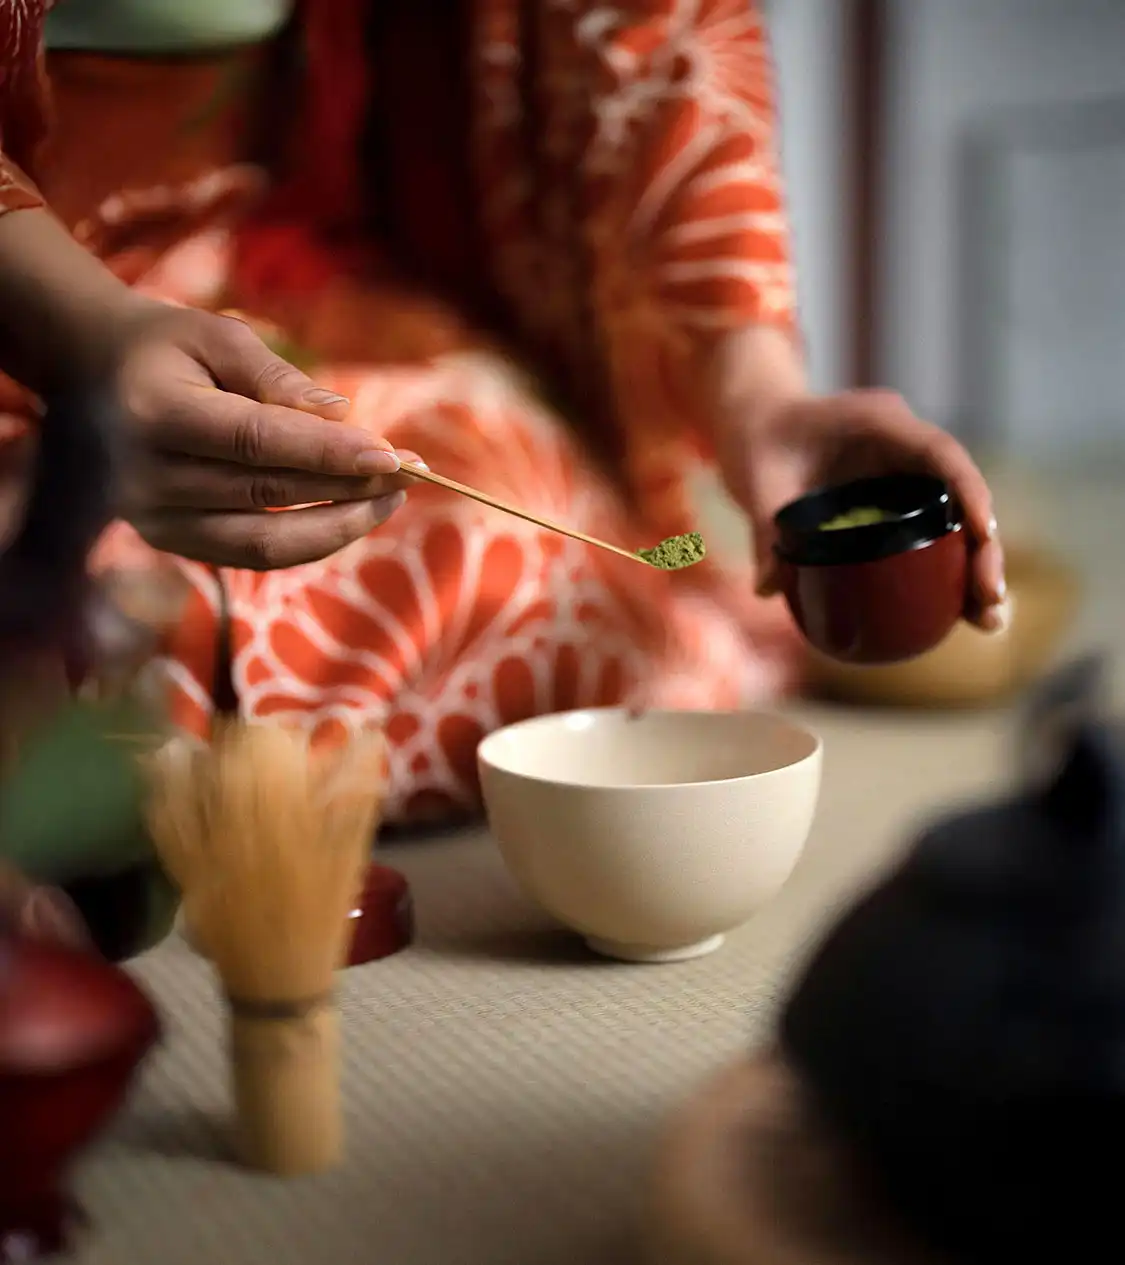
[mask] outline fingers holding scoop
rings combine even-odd
[[[275,513],[178,510],[164,510],[133,520],[140,534],[152,547],[213,565],[262,571],[290,568],[326,558],[382,525],[404,503],[406,495],[402,490],[372,499],[313,505]]]
[[[193,385],[192,392],[162,417],[158,445],[160,451],[247,467],[294,470],[328,478],[367,477],[398,473],[400,461],[388,442],[361,429],[287,407],[260,403],[210,387]]]
[[[124,490],[125,507],[130,516],[144,512],[145,506],[202,511],[248,511],[289,508],[320,503],[370,500],[385,497],[405,488],[410,483],[405,475],[394,474],[354,477],[320,475],[292,469],[242,466],[229,462],[159,453],[141,462],[129,473]]]

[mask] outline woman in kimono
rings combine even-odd
[[[95,566],[176,565],[191,596],[164,655],[176,720],[203,732],[228,678],[244,715],[307,723],[325,736],[378,722],[390,739],[391,821],[457,817],[476,806],[475,744],[488,729],[538,712],[623,702],[724,709],[775,696],[799,684],[800,644],[774,588],[769,521],[781,503],[827,480],[908,468],[948,477],[965,505],[976,554],[967,617],[990,629],[1005,622],[1003,565],[986,484],[961,446],[889,392],[813,396],[805,384],[777,154],[771,65],[761,13],[745,0],[173,0],[0,0],[0,365],[10,376],[2,421],[13,444],[28,424],[33,396],[109,373],[118,385],[135,451],[119,522],[100,543]],[[635,548],[694,527],[690,482],[700,464],[713,464],[755,530],[756,572],[710,561],[676,576],[645,570],[425,485],[407,486],[397,454],[589,533]]]

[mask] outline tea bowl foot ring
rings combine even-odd
[[[726,939],[721,933],[687,945],[670,948],[657,948],[650,946],[626,943],[593,936],[585,937],[585,941],[590,950],[599,956],[625,962],[641,964],[667,964],[688,961],[706,956],[718,950]]]

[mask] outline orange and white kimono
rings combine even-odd
[[[601,537],[635,548],[694,527],[687,480],[706,454],[709,421],[699,368],[718,336],[747,324],[795,325],[794,293],[777,159],[770,56],[761,13],[747,0],[317,0],[297,5],[286,31],[264,44],[186,56],[42,49],[45,0],[0,0],[0,137],[4,150],[0,213],[48,202],[83,242],[130,283],[170,301],[239,311],[277,340],[324,386],[352,399],[354,421],[423,456],[434,470]],[[650,572],[430,487],[418,487],[387,525],[326,561],[266,574],[180,562],[194,596],[164,659],[179,721],[202,731],[212,710],[221,590],[229,606],[229,662],[240,706],[248,716],[296,719],[326,730],[381,722],[390,738],[391,821],[430,819],[471,811],[476,802],[475,743],[492,727],[544,711],[621,702],[638,689],[663,706],[729,707],[775,695],[794,684],[801,651],[781,604],[754,600],[750,575],[710,561],[679,576]],[[103,540],[97,563],[130,565],[148,548],[122,523]]]

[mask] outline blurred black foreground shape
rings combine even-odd
[[[836,924],[813,957],[782,1016],[782,1048],[830,1127],[851,1145],[895,1210],[928,1245],[967,1265],[1020,1265],[1125,1259],[1125,1233],[1122,1149],[1125,1144],[1125,768],[1121,728],[1102,712],[1108,689],[1103,661],[1090,657],[1058,672],[1030,701],[1019,727],[1023,788],[1003,800],[941,820],[922,836],[904,862]]]
[[[48,401],[41,419],[22,521],[0,555],[0,675],[14,675],[24,659],[57,647],[70,655],[83,653],[84,609],[90,592],[86,561],[96,541],[111,519],[117,482],[119,425],[110,395],[76,393]]]

